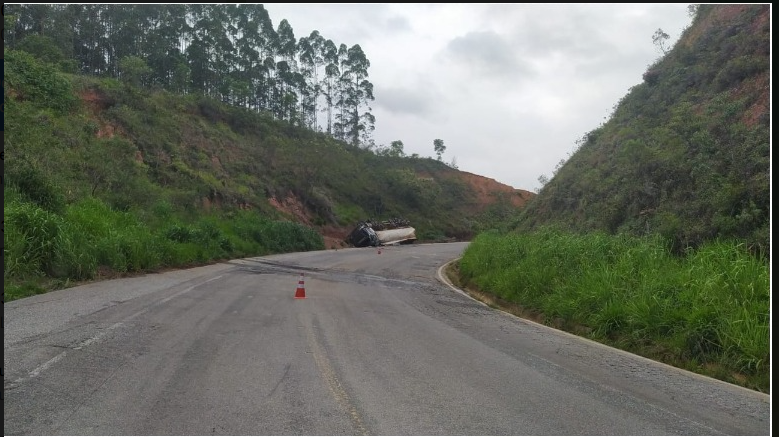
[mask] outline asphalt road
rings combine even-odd
[[[440,267],[460,255],[466,243],[370,248],[322,251],[237,260],[200,268],[94,283],[4,304],[4,435],[717,435],[770,435],[770,396],[666,366],[503,313],[473,300],[440,280]],[[303,279],[306,299],[294,299],[299,279]]]

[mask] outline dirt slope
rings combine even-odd
[[[535,194],[529,191],[520,189],[516,189],[510,186],[499,182],[493,179],[470,173],[461,171],[457,174],[462,180],[472,186],[478,197],[477,205],[482,209],[496,201],[499,195],[503,195],[516,207],[521,207]]]

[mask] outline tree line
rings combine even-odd
[[[292,26],[285,18],[275,28],[266,9],[260,4],[171,4],[141,5],[103,4],[7,4],[5,8],[4,48],[27,51],[71,73],[116,78],[135,85],[185,94],[199,93],[229,104],[269,114],[276,119],[287,121],[294,125],[328,133],[335,138],[357,146],[371,147],[375,120],[368,103],[374,100],[372,83],[368,79],[369,60],[359,45],[338,45],[315,30],[308,36],[296,38]]]

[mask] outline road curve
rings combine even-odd
[[[770,396],[660,364],[506,314],[474,301],[441,279],[440,267],[461,254],[466,242],[320,251],[243,259],[192,269],[94,283],[4,304],[4,435],[770,435]],[[294,299],[299,280],[304,284],[305,299]]]

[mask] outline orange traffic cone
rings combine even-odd
[[[303,273],[301,273],[294,298],[297,299],[304,299],[306,298],[305,293],[305,288],[304,284]]]

